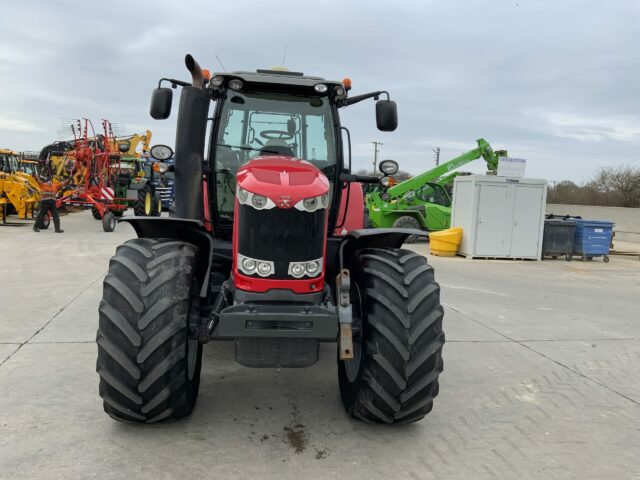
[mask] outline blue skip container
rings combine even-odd
[[[583,261],[592,260],[593,258],[602,256],[605,262],[609,262],[609,252],[612,239],[612,234],[614,223],[609,221],[591,220],[586,220],[579,217],[568,217],[576,222],[576,227],[574,235],[573,254],[581,257]]]

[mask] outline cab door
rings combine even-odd
[[[441,185],[435,184],[427,184],[418,189],[417,197],[425,207],[425,218],[428,231],[436,231],[449,228],[451,216],[451,200],[445,189]]]

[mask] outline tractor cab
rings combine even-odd
[[[210,139],[209,156],[216,179],[211,186],[214,192],[216,225],[223,230],[233,223],[234,199],[236,188],[236,176],[239,169],[253,160],[274,157],[287,158],[295,162],[305,162],[315,167],[329,180],[332,191],[336,186],[337,165],[342,163],[342,149],[337,111],[338,102],[345,97],[345,90],[340,82],[328,81],[318,77],[306,77],[300,73],[272,70],[261,70],[257,72],[237,72],[215,75],[209,84],[217,100],[215,120]]]
[[[4,173],[11,174],[20,171],[19,162],[19,158],[17,153],[10,150],[0,149],[0,170]]]

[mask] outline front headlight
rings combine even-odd
[[[272,272],[272,267],[270,263],[261,261],[259,263],[258,261],[257,271],[259,275],[265,277],[271,274]]]
[[[268,277],[274,273],[274,262],[272,261],[259,260],[251,258],[238,254],[237,257],[237,267],[240,272],[249,275],[254,275],[256,274],[262,277]]]
[[[251,273],[255,271],[256,267],[256,261],[250,258],[244,258],[241,263],[242,267],[247,273]]]
[[[320,209],[326,208],[328,204],[328,194],[324,194],[319,196],[306,198],[300,201],[293,206],[300,211],[314,212]]]
[[[238,201],[241,205],[247,205],[259,210],[266,209],[270,209],[276,207],[275,203],[267,197],[262,195],[252,193],[237,186],[236,193]]]
[[[312,278],[316,277],[322,273],[323,260],[321,257],[320,259],[304,262],[291,262],[289,265],[288,273],[295,278],[302,278],[303,276],[307,276]]]
[[[290,273],[293,277],[297,278],[301,278],[305,273],[305,269],[304,264],[300,263],[292,263],[290,267]]]
[[[309,211],[313,211],[316,209],[318,202],[318,198],[316,197],[311,197],[313,198],[308,198],[303,200],[303,205],[305,209]]]
[[[310,276],[314,276],[318,271],[320,267],[320,265],[318,261],[314,261],[310,262],[307,262],[305,266],[306,271]]]
[[[248,198],[248,192],[245,190],[239,187],[238,188],[238,192],[237,190],[238,197],[241,202],[246,202]]]
[[[257,209],[261,209],[265,207],[267,202],[267,198],[261,195],[256,194],[252,194],[252,205]]]

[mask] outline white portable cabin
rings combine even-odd
[[[454,181],[454,195],[452,209],[451,226],[463,228],[463,235],[459,253],[469,258],[489,258],[540,259],[541,255],[547,187],[546,179],[510,178],[494,176],[471,175],[456,177]]]

